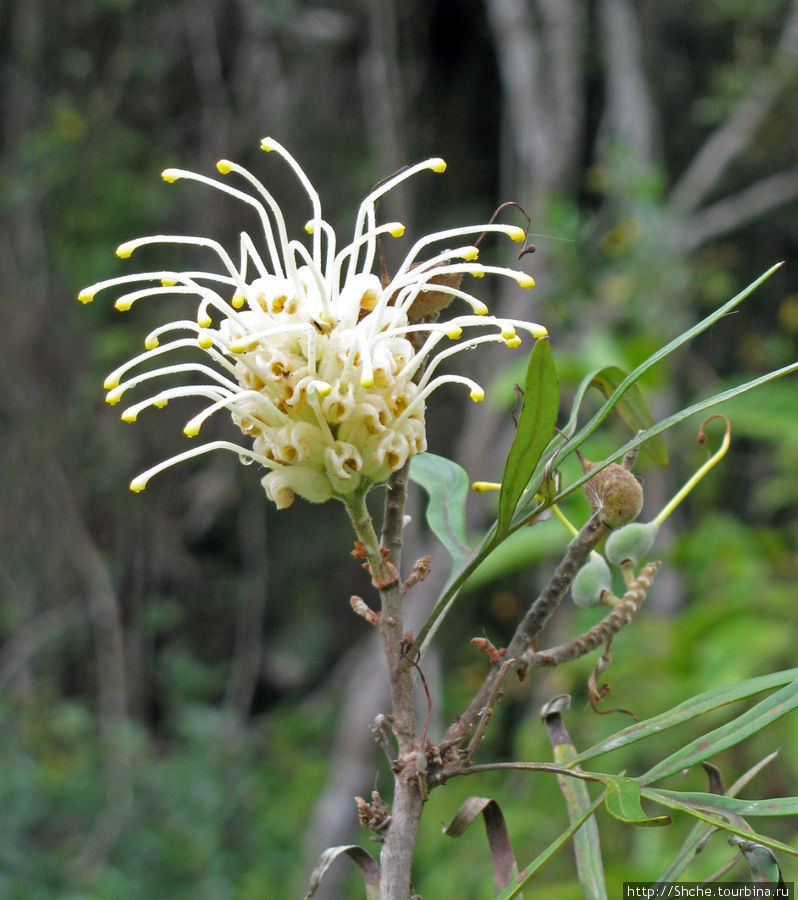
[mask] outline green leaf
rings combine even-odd
[[[675,796],[678,792],[665,792],[643,787],[640,794],[646,798],[672,809],[680,811],[722,830],[738,835],[742,838],[794,856],[798,856],[798,849],[751,830],[749,826],[744,827],[724,818],[719,814],[679,801]]]
[[[748,680],[701,693],[654,717],[631,725],[578,754],[573,761],[574,763],[586,760],[628,745],[642,739],[665,731],[713,710],[769,689],[782,686],[798,679],[798,667],[763,676],[759,676]]]
[[[516,434],[509,451],[502,480],[499,504],[498,528],[501,533],[508,529],[516,507],[543,452],[550,440],[556,423],[559,407],[559,387],[550,346],[547,339],[538,339],[535,344],[529,360],[524,391],[524,397]]]
[[[697,808],[706,809],[720,814],[731,813],[741,816],[775,816],[798,815],[798,797],[785,797],[756,800],[748,800],[705,792],[682,792],[659,789],[647,788],[647,795],[653,798],[664,797],[677,800],[686,806],[691,805]]]
[[[663,872],[655,879],[657,883],[677,880],[701,850],[715,829],[711,826],[701,822],[696,822],[674,857]],[[765,767],[778,755],[778,751],[773,751],[740,776],[729,789],[726,796],[734,797]],[[647,789],[650,793],[655,789]]]
[[[606,809],[614,817],[629,824],[640,826],[660,826],[670,824],[672,818],[668,815],[652,817],[647,815],[642,808],[640,797],[641,793],[639,784],[631,778],[620,776],[607,778],[606,783],[608,790],[605,802]]]
[[[728,842],[734,846],[738,846],[751,871],[752,883],[776,886],[784,884],[782,874],[777,861],[771,850],[754,842],[736,836]]]
[[[443,828],[443,834],[455,838],[459,837],[481,813],[484,821],[493,869],[494,897],[517,878],[518,872],[504,817],[497,802],[490,798],[471,796],[463,803],[449,826]]]
[[[308,892],[302,900],[309,900],[317,890],[324,876],[331,865],[340,855],[345,854],[360,868],[365,880],[367,900],[378,900],[380,877],[380,869],[378,864],[368,852],[358,845],[341,845],[326,849],[321,855],[318,862],[311,875]]]
[[[640,784],[647,784],[659,780],[698,763],[710,757],[758,732],[777,719],[798,706],[798,678],[760,702],[730,722],[703,735],[667,757],[639,778]]]
[[[654,425],[654,419],[637,384],[631,384],[615,405],[616,412],[633,433],[649,428]],[[591,384],[600,390],[608,400],[628,375],[624,370],[616,366],[608,366],[595,371],[591,379]],[[656,435],[642,444],[642,449],[660,466],[667,467],[669,460],[667,449],[664,441],[660,435]]]
[[[606,900],[607,894],[598,828],[595,815],[591,815],[574,835],[573,840],[577,874],[585,900]],[[591,807],[591,800],[586,783],[580,779],[558,774],[557,781],[565,802],[570,823],[581,821],[585,813]],[[564,766],[575,757],[576,751],[559,711],[555,710],[553,714],[544,716],[544,721],[552,747],[553,759],[557,765]]]
[[[471,553],[465,533],[465,508],[469,487],[469,479],[464,469],[455,462],[428,452],[412,457],[409,471],[410,477],[428,493],[429,499],[426,515],[430,528],[450,554],[454,568],[463,565],[468,559]]]

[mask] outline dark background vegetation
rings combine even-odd
[[[181,448],[186,409],[154,411],[127,427],[103,401],[102,376],[132,353],[162,313],[153,301],[122,317],[105,294],[87,308],[73,299],[83,285],[126,270],[112,253],[122,239],[160,232],[207,234],[237,242],[242,209],[197,186],[165,186],[158,173],[171,164],[209,173],[222,155],[246,164],[283,198],[294,226],[306,214],[285,167],[258,151],[259,138],[271,134],[295,153],[320,191],[328,218],[346,232],[360,196],[399,166],[435,154],[447,159],[446,176],[422,175],[383,204],[382,215],[407,221],[409,234],[487,218],[501,201],[515,199],[532,214],[537,253],[523,262],[539,282],[533,294],[492,296],[494,307],[537,319],[549,327],[565,398],[596,364],[630,367],[781,258],[787,263],[747,304],[651,375],[643,386],[655,415],[795,359],[798,341],[798,115],[798,3],[781,0],[347,0],[313,3],[294,0],[4,0],[0,5],[0,596],[0,898],[253,900],[301,896],[312,861],[322,847],[356,838],[353,797],[390,784],[375,756],[367,724],[387,703],[368,626],[349,611],[349,594],[368,592],[367,580],[351,556],[344,511],[334,505],[270,509],[253,470],[224,455],[168,471],[135,497],[125,488],[132,475]],[[673,517],[656,550],[667,563],[638,622],[615,642],[608,704],[649,716],[697,691],[795,664],[798,518],[796,382],[786,380],[732,405],[733,446],[725,462]],[[447,722],[484,675],[486,662],[467,641],[478,634],[501,644],[568,538],[552,522],[530,530],[465,594],[424,667],[433,689],[433,729]],[[489,896],[489,862],[478,828],[455,844],[437,832],[468,792],[496,796],[504,807],[522,866],[565,826],[555,784],[527,774],[452,785],[433,794],[420,841],[416,886],[426,898]],[[511,435],[512,386],[524,369],[522,354],[468,363],[489,387],[489,402],[468,410],[459,391],[437,395],[428,412],[431,450],[454,454],[474,478],[497,478]],[[479,759],[548,759],[537,711],[542,702],[563,690],[575,695],[568,726],[582,747],[625,722],[583,711],[592,658],[508,690]],[[635,830],[605,823],[609,882],[656,877],[685,831],[679,822],[669,829]],[[728,782],[779,745],[782,753],[749,789],[749,796],[798,793],[795,717],[717,760]],[[667,473],[643,464],[649,519],[701,461],[694,422],[667,435],[672,461]],[[563,853],[541,884],[547,896],[576,896],[570,859]],[[412,598],[417,618],[445,574],[445,558],[435,553],[433,578]],[[596,459],[618,446],[623,428],[610,423],[586,450]],[[557,639],[592,621],[589,613],[564,611],[550,629]],[[616,763],[632,772],[676,745],[664,741]],[[718,837],[694,871],[702,878],[726,858]],[[415,498],[415,556],[434,548]],[[326,897],[359,897],[345,870],[331,880]],[[471,528],[484,527],[491,499],[474,498]],[[795,843],[795,823],[776,824],[771,833]],[[579,521],[587,506],[574,499],[567,512]],[[704,790],[702,775],[689,772],[685,780]]]

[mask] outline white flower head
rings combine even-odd
[[[153,475],[176,463],[214,449],[229,449],[269,470],[262,482],[268,496],[280,508],[292,504],[295,494],[315,503],[342,496],[382,481],[426,447],[425,400],[440,385],[451,381],[467,385],[473,400],[483,399],[483,388],[465,375],[437,374],[439,363],[468,346],[497,340],[513,348],[520,343],[516,328],[537,338],[547,335],[542,325],[490,316],[485,305],[461,287],[462,276],[493,273],[514,279],[521,287],[532,287],[533,279],[523,272],[477,263],[478,249],[472,244],[437,250],[436,245],[494,231],[520,241],[526,236],[521,228],[501,224],[477,225],[434,233],[417,240],[392,278],[375,274],[381,238],[405,232],[400,222],[377,224],[376,205],[380,197],[417,172],[445,170],[443,159],[428,159],[380,183],[360,204],[351,241],[339,250],[332,227],[322,218],[319,196],[294,158],[278,142],[266,137],[261,146],[285,159],[310,199],[311,214],[305,240],[289,239],[283,214],[271,194],[249,171],[225,159],[216,164],[219,173],[244,179],[246,191],[219,180],[179,169],[167,169],[162,176],[168,183],[184,178],[206,184],[247,204],[257,212],[262,228],[262,246],[242,232],[237,263],[219,242],[206,238],[172,235],[147,236],[121,244],[116,254],[125,259],[143,245],[172,243],[209,249],[219,258],[220,272],[154,271],[103,280],[83,290],[78,299],[89,303],[101,289],[124,288],[115,305],[125,311],[141,299],[188,295],[198,299],[196,319],[171,321],[150,332],[143,352],[116,369],[105,380],[108,403],[116,404],[129,389],[162,376],[189,375],[194,383],[165,388],[123,410],[122,420],[133,421],[146,406],[162,407],[173,398],[193,396],[209,402],[185,424],[185,435],[195,437],[208,417],[225,409],[248,440],[247,446],[220,440],[202,444],[158,464],[132,480],[131,490],[141,491]],[[471,309],[444,322],[431,321],[429,311],[460,300]],[[205,358],[191,363],[160,364],[171,351],[194,346]],[[487,333],[456,344],[465,328],[487,328]]]

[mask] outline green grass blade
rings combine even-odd
[[[682,792],[648,788],[647,792],[650,797],[667,797],[695,807],[720,813],[732,813],[742,816],[777,816],[798,815],[798,797],[784,797],[756,800],[748,800],[705,792]]]

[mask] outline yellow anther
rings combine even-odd
[[[198,343],[201,348],[207,350],[211,348],[213,343],[212,336],[207,332],[202,332],[198,337]]]
[[[156,408],[161,409],[165,408],[168,404],[168,399],[161,399],[163,400],[154,401],[153,404]]]
[[[435,158],[430,160],[430,166],[431,170],[437,173],[443,173],[446,169],[447,165],[445,161],[441,158]]]
[[[480,402],[484,400],[485,394],[483,389],[479,388],[471,391],[470,396],[471,400],[475,402]]]
[[[266,137],[261,140],[260,148],[266,152],[270,152],[275,149],[273,139]]]
[[[478,247],[472,246],[465,249],[462,255],[462,259],[468,261],[472,261],[478,258],[479,254]]]
[[[483,270],[479,269],[472,269],[469,274],[476,278],[483,278],[485,274]]]
[[[500,332],[503,339],[508,340],[512,340],[516,335],[516,330],[512,327],[506,327]]]
[[[124,259],[129,258],[133,252],[134,246],[132,242],[124,242],[118,246],[116,250],[116,254],[119,258]]]
[[[121,420],[128,423],[132,423],[136,421],[137,415],[129,411],[126,411],[121,414]]]
[[[535,282],[532,276],[523,273],[519,273],[516,279],[520,287],[525,288],[530,288],[534,286]]]
[[[462,329],[459,325],[450,329],[446,332],[446,336],[451,340],[458,340],[462,335]]]
[[[129,487],[131,491],[136,492],[140,492],[144,490],[148,481],[140,476],[138,476],[132,480]]]
[[[522,341],[521,338],[516,335],[516,336],[510,339],[505,340],[505,343],[508,348],[513,349],[521,345]]]
[[[246,297],[241,294],[235,294],[231,300],[231,304],[234,309],[241,309],[245,305],[246,301]]]
[[[128,311],[131,307],[131,303],[128,299],[118,298],[114,304],[115,308],[119,311]]]
[[[489,311],[488,306],[478,300],[474,305],[473,310],[474,314],[480,316],[487,315]]]
[[[211,318],[207,313],[201,317],[198,317],[197,322],[200,328],[210,328],[213,323]]]
[[[498,490],[501,490],[501,483],[481,481],[477,481],[472,484],[472,488],[475,492],[480,493]]]
[[[407,227],[403,223],[397,222],[389,229],[389,233],[396,238],[403,236]]]
[[[508,231],[508,235],[512,241],[516,242],[520,242],[525,239],[526,235],[525,231],[519,227],[515,226],[510,226],[510,228]]]
[[[119,383],[119,377],[109,375],[104,381],[103,385],[103,389],[107,391],[113,390],[114,388],[118,387]]]
[[[180,172],[176,170],[172,169],[165,169],[161,174],[162,179],[168,183],[173,183],[177,180],[182,177]]]
[[[117,389],[113,389],[109,391],[106,397],[106,402],[110,405],[116,405],[120,401],[122,394]]]
[[[82,303],[87,304],[93,301],[94,297],[95,296],[93,292],[85,291],[85,290],[80,292],[78,296],[78,300]]]
[[[160,282],[162,286],[167,287],[174,286],[178,284],[177,280],[173,279],[166,278],[162,278]]]
[[[314,232],[314,225],[312,219],[304,224],[304,229],[307,234],[312,235]]]
[[[159,345],[159,341],[157,337],[149,336],[145,341],[145,349],[150,350],[157,348]]]
[[[221,174],[225,175],[230,173],[232,169],[232,163],[228,160],[222,159],[216,162],[217,171]]]
[[[200,427],[192,422],[190,422],[185,425],[183,429],[183,433],[189,438],[194,437],[199,433]]]

